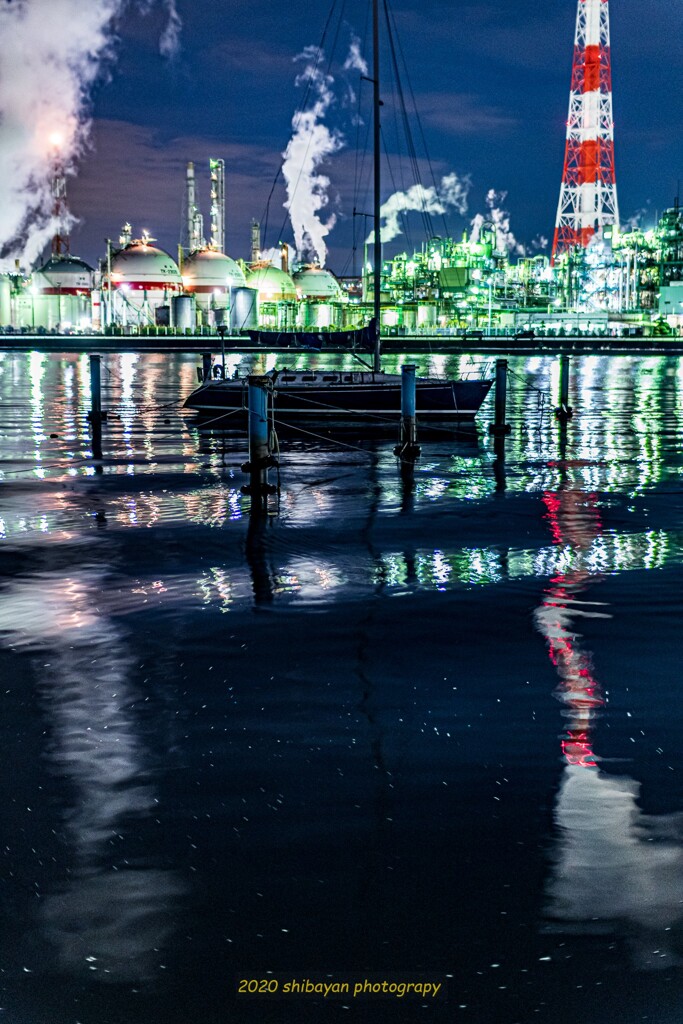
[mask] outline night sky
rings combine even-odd
[[[183,25],[180,55],[170,62],[159,55],[158,40],[164,24],[163,10],[129,14],[120,27],[116,62],[94,90],[92,150],[82,159],[78,178],[70,183],[70,204],[82,223],[72,233],[72,251],[94,262],[103,252],[105,236],[117,238],[123,221],[130,220],[136,235],[145,227],[172,253],[180,242],[185,164],[190,158],[197,164],[200,204],[208,226],[208,157],[222,157],[226,160],[227,251],[236,258],[249,256],[249,223],[253,217],[264,222],[267,202],[302,94],[294,79],[302,67],[293,60],[305,47],[320,44],[329,10],[328,4],[199,0],[178,0]],[[511,232],[533,252],[552,235],[562,167],[576,7],[575,0],[483,0],[479,1],[393,0],[393,9],[435,175],[453,172],[471,179],[467,215],[447,215],[448,232],[458,237],[476,212],[485,212],[485,196],[489,188],[508,193],[501,205],[510,212]],[[646,227],[672,201],[683,173],[682,4],[650,0],[610,0],[617,184],[622,223],[637,215]],[[362,89],[367,115],[370,86],[360,84],[358,72],[341,72],[353,31],[360,39],[364,55],[370,56],[367,0],[346,0],[341,23],[339,3],[326,40],[336,99],[325,120],[345,135],[346,145],[319,169],[330,177],[329,208],[339,219],[328,237],[328,265],[337,272],[352,272],[351,256],[357,133],[348,88]],[[384,171],[384,199],[397,187],[412,185],[405,148],[392,130],[398,113],[387,83],[384,89],[386,141],[393,171]],[[270,202],[264,246],[292,239],[279,183]],[[424,237],[420,216],[410,216],[410,238],[396,238],[390,253],[420,245]],[[419,144],[421,176],[429,184],[429,171]],[[355,199],[362,210],[371,209],[365,190]],[[435,231],[444,233],[443,219],[434,218]],[[389,70],[387,53],[383,54],[385,81]]]

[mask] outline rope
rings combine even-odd
[[[374,459],[374,453],[370,453],[363,449],[324,435],[318,434],[314,432],[274,418],[274,422],[279,424],[289,430],[294,430],[298,432],[335,445],[357,452],[363,455],[367,458]]]

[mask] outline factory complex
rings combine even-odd
[[[371,267],[366,254],[361,275],[339,279],[317,264],[289,265],[289,248],[285,245],[267,260],[262,258],[258,224],[252,224],[250,260],[233,259],[223,251],[222,212],[220,205],[213,217],[211,241],[205,244],[196,210],[188,207],[193,233],[175,258],[158,247],[146,232],[136,239],[126,224],[117,245],[110,245],[97,269],[67,252],[55,251],[29,275],[18,273],[0,275],[0,330],[4,333],[90,333],[119,334],[212,333],[224,324],[232,336],[253,328],[324,331],[362,326],[371,316],[373,299]],[[683,216],[677,200],[652,229],[620,231],[610,224],[586,246],[571,247],[551,261],[546,255],[513,258],[499,242],[494,223],[483,223],[476,239],[433,237],[416,252],[398,254],[382,263],[381,319],[384,334],[412,336],[476,330],[495,335],[531,328],[538,334],[664,335],[680,333],[683,322]]]

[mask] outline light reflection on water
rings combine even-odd
[[[530,980],[548,944],[602,934],[625,942],[637,967],[670,967],[680,946],[683,858],[676,782],[659,778],[660,807],[643,802],[650,762],[624,746],[641,725],[654,747],[668,722],[622,724],[610,700],[625,674],[635,689],[648,685],[652,669],[628,630],[653,608],[648,628],[665,652],[679,631],[682,556],[683,376],[678,360],[587,357],[572,362],[572,419],[563,434],[552,414],[559,367],[552,357],[511,358],[510,434],[502,461],[486,428],[492,409],[484,407],[478,434],[426,440],[412,476],[399,473],[390,439],[338,449],[283,439],[279,496],[267,518],[252,516],[242,487],[245,440],[201,435],[178,405],[195,385],[195,357],[103,356],[104,460],[94,464],[89,447],[87,357],[33,354],[0,358],[0,559],[0,655],[16,664],[35,706],[28,719],[22,690],[3,738],[10,762],[27,730],[39,752],[37,773],[54,797],[18,829],[39,849],[41,819],[59,839],[63,863],[47,871],[35,912],[16,896],[20,953],[0,948],[14,983],[23,957],[60,976],[146,985],[165,996],[144,1020],[177,1022],[165,975],[171,955],[182,978],[189,939],[201,946],[204,925],[221,947],[219,973],[265,958],[313,971],[310,934],[287,960],[298,909],[282,893],[299,891],[330,926],[364,892],[363,905],[382,892],[376,914],[353,933],[371,964],[376,949],[393,948],[414,911],[408,891],[449,909],[446,919],[423,935],[425,964],[455,971],[462,1000],[473,999],[475,963],[514,960],[520,942]],[[508,856],[519,843],[535,853],[546,901],[515,876],[520,928],[510,940],[486,903]],[[510,979],[525,1011],[508,1019],[556,1020]],[[566,1006],[567,978],[538,980],[548,1005]],[[327,871],[325,857],[365,834],[346,866]],[[670,694],[676,670],[666,654],[658,671],[662,695]],[[468,356],[432,358],[446,373],[468,370]],[[228,355],[229,367],[265,369],[270,359]],[[264,912],[263,888],[291,851],[290,875],[276,878]],[[502,779],[516,790],[490,812],[490,792]],[[508,1024],[506,1013],[481,1001],[481,1018]],[[494,925],[459,958],[480,918]],[[554,801],[544,824],[534,808],[550,791]],[[597,956],[589,984],[611,984]],[[225,997],[214,994],[212,1024],[222,1017]],[[393,904],[404,914],[401,928],[388,925]],[[655,687],[640,718],[658,707]],[[336,967],[349,956],[340,937]],[[293,355],[296,368],[320,359]],[[391,889],[388,864],[404,886]],[[170,774],[189,762],[187,778]],[[194,841],[201,819],[206,843]],[[434,857],[449,869],[432,872]]]

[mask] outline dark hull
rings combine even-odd
[[[275,424],[322,425],[338,424],[353,427],[363,425],[377,425],[383,421],[394,426],[399,422],[401,407],[401,385],[399,376],[367,373],[345,374],[358,380],[317,385],[276,381],[272,398]],[[444,380],[418,379],[416,387],[416,409],[418,423],[453,423],[473,421],[491,386],[491,381],[479,379],[467,380]],[[212,419],[217,425],[234,426],[236,430],[245,427],[247,415],[248,391],[246,381],[210,381],[194,391],[184,403],[185,407],[198,411],[202,419]]]
[[[248,334],[252,345],[264,346],[270,349],[292,348],[317,351],[324,349],[355,349],[369,351],[374,347],[374,329],[370,326],[362,328],[344,331],[285,331],[249,330]]]

